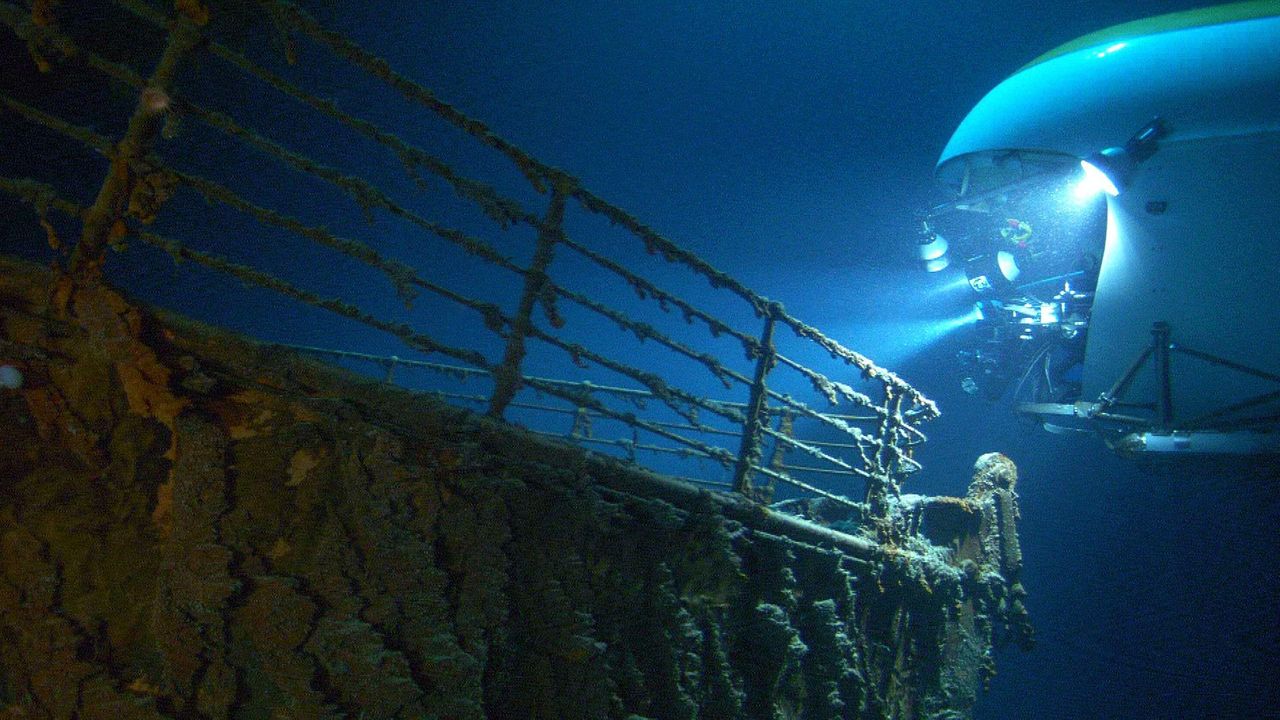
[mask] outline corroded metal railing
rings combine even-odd
[[[881,513],[889,496],[898,494],[902,477],[918,468],[911,448],[925,438],[916,425],[938,415],[934,404],[897,376],[789,314],[780,303],[769,300],[585,188],[577,179],[528,155],[341,34],[328,29],[291,2],[276,0],[262,4],[283,40],[285,62],[291,63],[299,39],[324,49],[510,162],[546,206],[540,213],[466,175],[432,153],[310,91],[217,41],[202,3],[180,0],[171,14],[141,0],[112,0],[144,32],[165,32],[166,46],[149,78],[77,41],[47,13],[0,0],[0,19],[26,47],[41,71],[54,73],[61,64],[85,68],[136,94],[136,105],[125,133],[116,141],[7,93],[0,93],[0,114],[34,123],[108,159],[109,172],[92,204],[78,203],[46,182],[24,177],[0,177],[0,189],[32,206],[54,245],[62,244],[47,216],[54,211],[81,220],[80,236],[67,268],[80,281],[93,281],[101,272],[106,249],[132,240],[395,336],[415,350],[462,364],[448,365],[346,352],[381,364],[446,368],[454,376],[479,375],[492,380],[492,391],[479,397],[453,393],[454,400],[481,401],[489,415],[504,419],[512,408],[541,408],[574,416],[573,440],[616,444],[632,459],[636,448],[708,458],[727,471],[734,492],[763,498],[757,479],[788,484],[849,504],[847,489],[830,492],[800,478],[820,473],[865,481],[870,511]],[[158,152],[176,143],[169,125],[186,118],[353,199],[367,213],[382,212],[520,279],[513,310],[447,287],[448,276],[425,277],[418,269],[368,244],[271,208],[222,183],[182,168]],[[233,261],[146,228],[180,187],[254,220],[349,257],[383,274],[406,304],[423,291],[475,315],[501,339],[501,358],[493,359],[475,346],[454,345],[406,323],[374,315],[347,301],[327,298],[267,271]],[[427,175],[441,180],[500,227],[526,226],[537,238],[528,265],[509,259],[490,242],[429,217],[373,183],[320,162],[206,104],[174,84],[185,58],[208,52],[245,75],[393,153],[413,182],[425,188]],[[722,313],[706,310],[567,231],[569,211],[604,218],[650,254],[688,270],[740,304],[763,324],[759,331],[741,330]],[[745,400],[716,400],[607,351],[589,347],[564,333],[563,303],[571,304],[641,341],[652,340],[666,351],[702,367],[726,390],[745,390]],[[555,272],[555,262],[565,252],[631,287],[637,297],[684,321],[739,346],[750,367],[737,369],[721,354],[704,351],[627,312],[570,288]],[[525,374],[531,342],[560,352],[576,365],[589,364],[637,387],[551,380]],[[782,353],[780,334],[791,342],[817,349],[859,375],[867,393]],[[821,410],[778,390],[777,370],[793,372],[827,407]],[[594,417],[630,427],[632,439],[606,440],[580,429]],[[611,404],[605,396],[655,402],[678,420],[674,423]],[[796,420],[845,438],[846,442],[802,441],[793,432]],[[801,453],[822,466],[790,466],[783,460],[788,452]],[[564,404],[552,406],[519,399],[529,392]],[[855,408],[859,415],[834,413],[840,406]],[[716,443],[730,436],[732,449]]]

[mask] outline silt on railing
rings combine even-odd
[[[899,493],[902,477],[918,468],[910,450],[925,438],[916,426],[938,414],[935,405],[902,379],[787,313],[781,304],[765,298],[583,187],[577,179],[532,157],[337,32],[325,28],[302,9],[284,0],[264,4],[283,37],[289,62],[299,37],[329,51],[512,163],[536,196],[547,197],[546,210],[536,214],[484,183],[468,178],[442,159],[216,41],[216,25],[199,2],[178,2],[170,15],[141,0],[113,0],[144,32],[165,31],[167,45],[149,78],[84,46],[53,22],[6,0],[0,0],[0,20],[24,43],[43,72],[64,64],[86,68],[137,95],[134,110],[124,134],[116,142],[7,93],[0,94],[2,113],[45,128],[109,160],[109,171],[94,201],[86,208],[43,181],[22,177],[0,177],[0,189],[33,206],[52,240],[51,210],[83,221],[68,270],[81,281],[93,281],[101,271],[105,250],[130,239],[393,335],[415,350],[448,358],[462,365],[437,365],[463,378],[470,372],[492,378],[493,390],[481,399],[489,416],[506,419],[511,408],[539,408],[573,415],[571,438],[585,442],[603,441],[582,429],[594,418],[626,425],[632,438],[616,441],[632,459],[637,448],[707,458],[727,470],[733,491],[762,500],[767,495],[757,481],[784,483],[848,504],[848,490],[829,491],[801,478],[825,474],[866,481],[865,497],[872,513],[883,514],[888,498]],[[323,297],[271,273],[206,252],[145,228],[180,187],[264,225],[342,254],[382,273],[405,302],[424,291],[475,314],[502,342],[501,360],[492,360],[475,347],[459,347],[404,323],[367,313],[351,302]],[[168,128],[178,117],[196,120],[210,130],[355,200],[367,214],[377,210],[521,280],[513,311],[447,287],[447,276],[424,278],[417,269],[368,244],[266,206],[224,184],[177,166],[158,153],[176,143]],[[485,240],[422,214],[377,185],[319,162],[173,88],[183,62],[196,53],[208,53],[287,98],[392,152],[414,182],[425,187],[423,172],[440,179],[499,226],[523,225],[535,230],[536,242],[527,266],[512,260]],[[566,215],[571,208],[608,221],[651,254],[690,271],[742,303],[763,325],[758,333],[744,331],[568,233]],[[563,333],[565,302],[705,369],[725,389],[745,389],[745,401],[715,400],[609,353],[586,346]],[[721,355],[702,350],[606,302],[574,290],[554,274],[556,257],[566,253],[631,287],[638,297],[707,330],[709,338],[727,339],[740,347],[751,367],[737,369]],[[531,341],[636,384],[634,388],[533,377],[525,369]],[[781,352],[779,334],[790,330],[789,341],[817,349],[859,374],[878,400]],[[776,372],[782,367],[797,374],[829,407],[821,411],[777,389]],[[609,395],[633,402],[653,401],[677,420],[643,417],[602,400]],[[797,419],[847,442],[800,441],[792,430]],[[340,351],[325,352],[408,366],[434,363]],[[518,399],[527,390],[564,404],[550,407]],[[786,465],[788,452],[808,456],[810,465]],[[732,450],[714,443],[727,435],[737,440]],[[843,403],[862,415],[832,414]],[[639,432],[662,444],[641,443]]]

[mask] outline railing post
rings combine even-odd
[[[532,312],[549,279],[546,271],[554,256],[555,245],[563,232],[562,227],[566,204],[566,195],[562,188],[556,187],[553,192],[549,207],[539,230],[537,244],[531,264],[526,273],[524,288],[517,311],[512,321],[502,362],[493,371],[495,387],[489,403],[488,416],[502,418],[505,410],[522,385],[522,363],[526,353],[525,340],[532,330]]]
[[[874,467],[870,469],[873,477],[867,479],[867,488],[866,501],[874,517],[885,517],[888,512],[888,500],[891,495],[896,496],[900,494],[900,489],[893,475],[891,464],[896,446],[898,432],[896,424],[901,421],[901,410],[902,396],[893,385],[886,384],[884,388],[885,396],[883,415],[877,435],[879,445],[874,454]]]
[[[768,463],[768,468],[777,474],[785,474],[786,455],[789,449],[787,444],[779,440],[775,442]],[[784,409],[779,415],[777,432],[781,436],[794,440],[795,436],[794,430],[795,414]],[[756,492],[763,502],[771,502],[776,491],[776,477],[770,474],[768,484]]]
[[[765,322],[759,345],[759,353],[745,413],[743,432],[733,482],[733,491],[748,497],[753,497],[751,485],[752,466],[758,464],[762,455],[761,445],[762,427],[767,421],[766,403],[767,395],[765,382],[768,374],[776,362],[776,351],[773,340],[777,317],[777,304],[771,303],[765,306]]]
[[[138,101],[125,133],[115,147],[110,168],[93,205],[85,213],[81,238],[72,256],[71,267],[74,274],[83,278],[95,277],[99,270],[106,247],[122,230],[121,222],[127,211],[134,181],[132,165],[145,157],[160,133],[171,102],[167,94],[183,60],[201,40],[197,25],[207,22],[207,18],[192,18],[183,9],[184,3],[176,2],[177,14],[169,33],[166,46]]]

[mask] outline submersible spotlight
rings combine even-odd
[[[929,231],[926,223],[926,233],[922,235],[917,248],[917,253],[927,272],[938,272],[949,266],[950,260],[947,255],[949,244],[943,236]]]
[[[950,266],[950,259],[945,256],[931,260],[926,261],[924,265],[927,272],[932,273],[939,272]]]
[[[1123,162],[1125,157],[1121,148],[1108,148],[1081,160],[1080,164],[1085,176],[1077,188],[1077,195],[1083,197],[1091,197],[1102,191],[1113,197],[1118,196],[1129,171],[1131,171],[1133,164]],[[1123,165],[1129,165],[1126,169]]]
[[[1157,117],[1138,131],[1121,147],[1112,147],[1093,153],[1080,161],[1085,178],[1077,190],[1078,195],[1096,194],[1099,190],[1113,197],[1117,196],[1123,191],[1136,168],[1155,153],[1158,148],[1158,141],[1167,131],[1162,119]]]
[[[1000,251],[994,254],[977,256],[966,263],[965,271],[970,287],[975,291],[983,294],[1008,289],[1021,273],[1013,254],[1007,251]]]

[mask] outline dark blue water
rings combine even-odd
[[[969,302],[930,292],[934,285],[911,265],[917,213],[938,196],[931,180],[934,162],[956,125],[987,90],[1047,49],[1104,26],[1201,4],[1199,2],[1073,2],[893,3],[847,2],[445,3],[333,3],[315,8],[319,16],[532,154],[581,178],[587,186],[845,343],[894,369],[941,404],[944,415],[926,428],[932,438],[920,455],[927,469],[904,489],[910,492],[963,494],[974,457],[997,449],[1020,466],[1025,580],[1040,641],[1033,652],[1003,651],[997,658],[998,674],[978,708],[978,718],[1280,718],[1280,584],[1273,567],[1280,554],[1280,492],[1275,468],[1137,464],[1111,455],[1095,438],[1052,436],[1015,419],[1007,406],[961,392],[955,358],[959,339],[938,332],[939,324]],[[190,269],[136,263],[111,270],[151,299],[268,339],[391,354],[405,349],[384,335]],[[376,245],[392,256],[446,277],[469,278],[477,269],[466,256],[413,241],[403,225],[378,216],[372,224],[325,187],[249,172],[256,162],[219,136],[188,121],[181,131],[201,152],[173,159],[290,212]],[[368,311],[419,323],[434,317],[429,298],[405,311],[375,274],[351,262],[312,262],[287,236],[178,195],[166,225],[200,246],[253,262],[325,294],[358,296]],[[307,114],[242,100],[264,94],[259,86],[227,80],[225,70],[206,60],[187,82],[234,101],[238,120],[275,129],[310,154],[409,195],[412,183],[373,160],[381,150]],[[533,199],[504,164],[474,154],[445,128],[411,120],[419,111],[317,51],[303,49],[292,72],[360,113],[473,166],[490,162],[502,190]],[[499,352],[476,317],[432,329],[441,339]],[[503,250],[526,262],[533,235],[518,228],[497,238]],[[509,299],[515,279],[464,284],[477,296]],[[19,140],[0,137],[9,173],[38,173],[18,160]],[[249,36],[245,53],[259,58],[279,53],[269,36]],[[580,283],[610,298],[630,293],[585,273]],[[575,230],[611,241],[607,225],[581,219]],[[468,231],[485,223],[460,211],[449,219]],[[82,159],[85,178],[101,178],[102,162]]]

